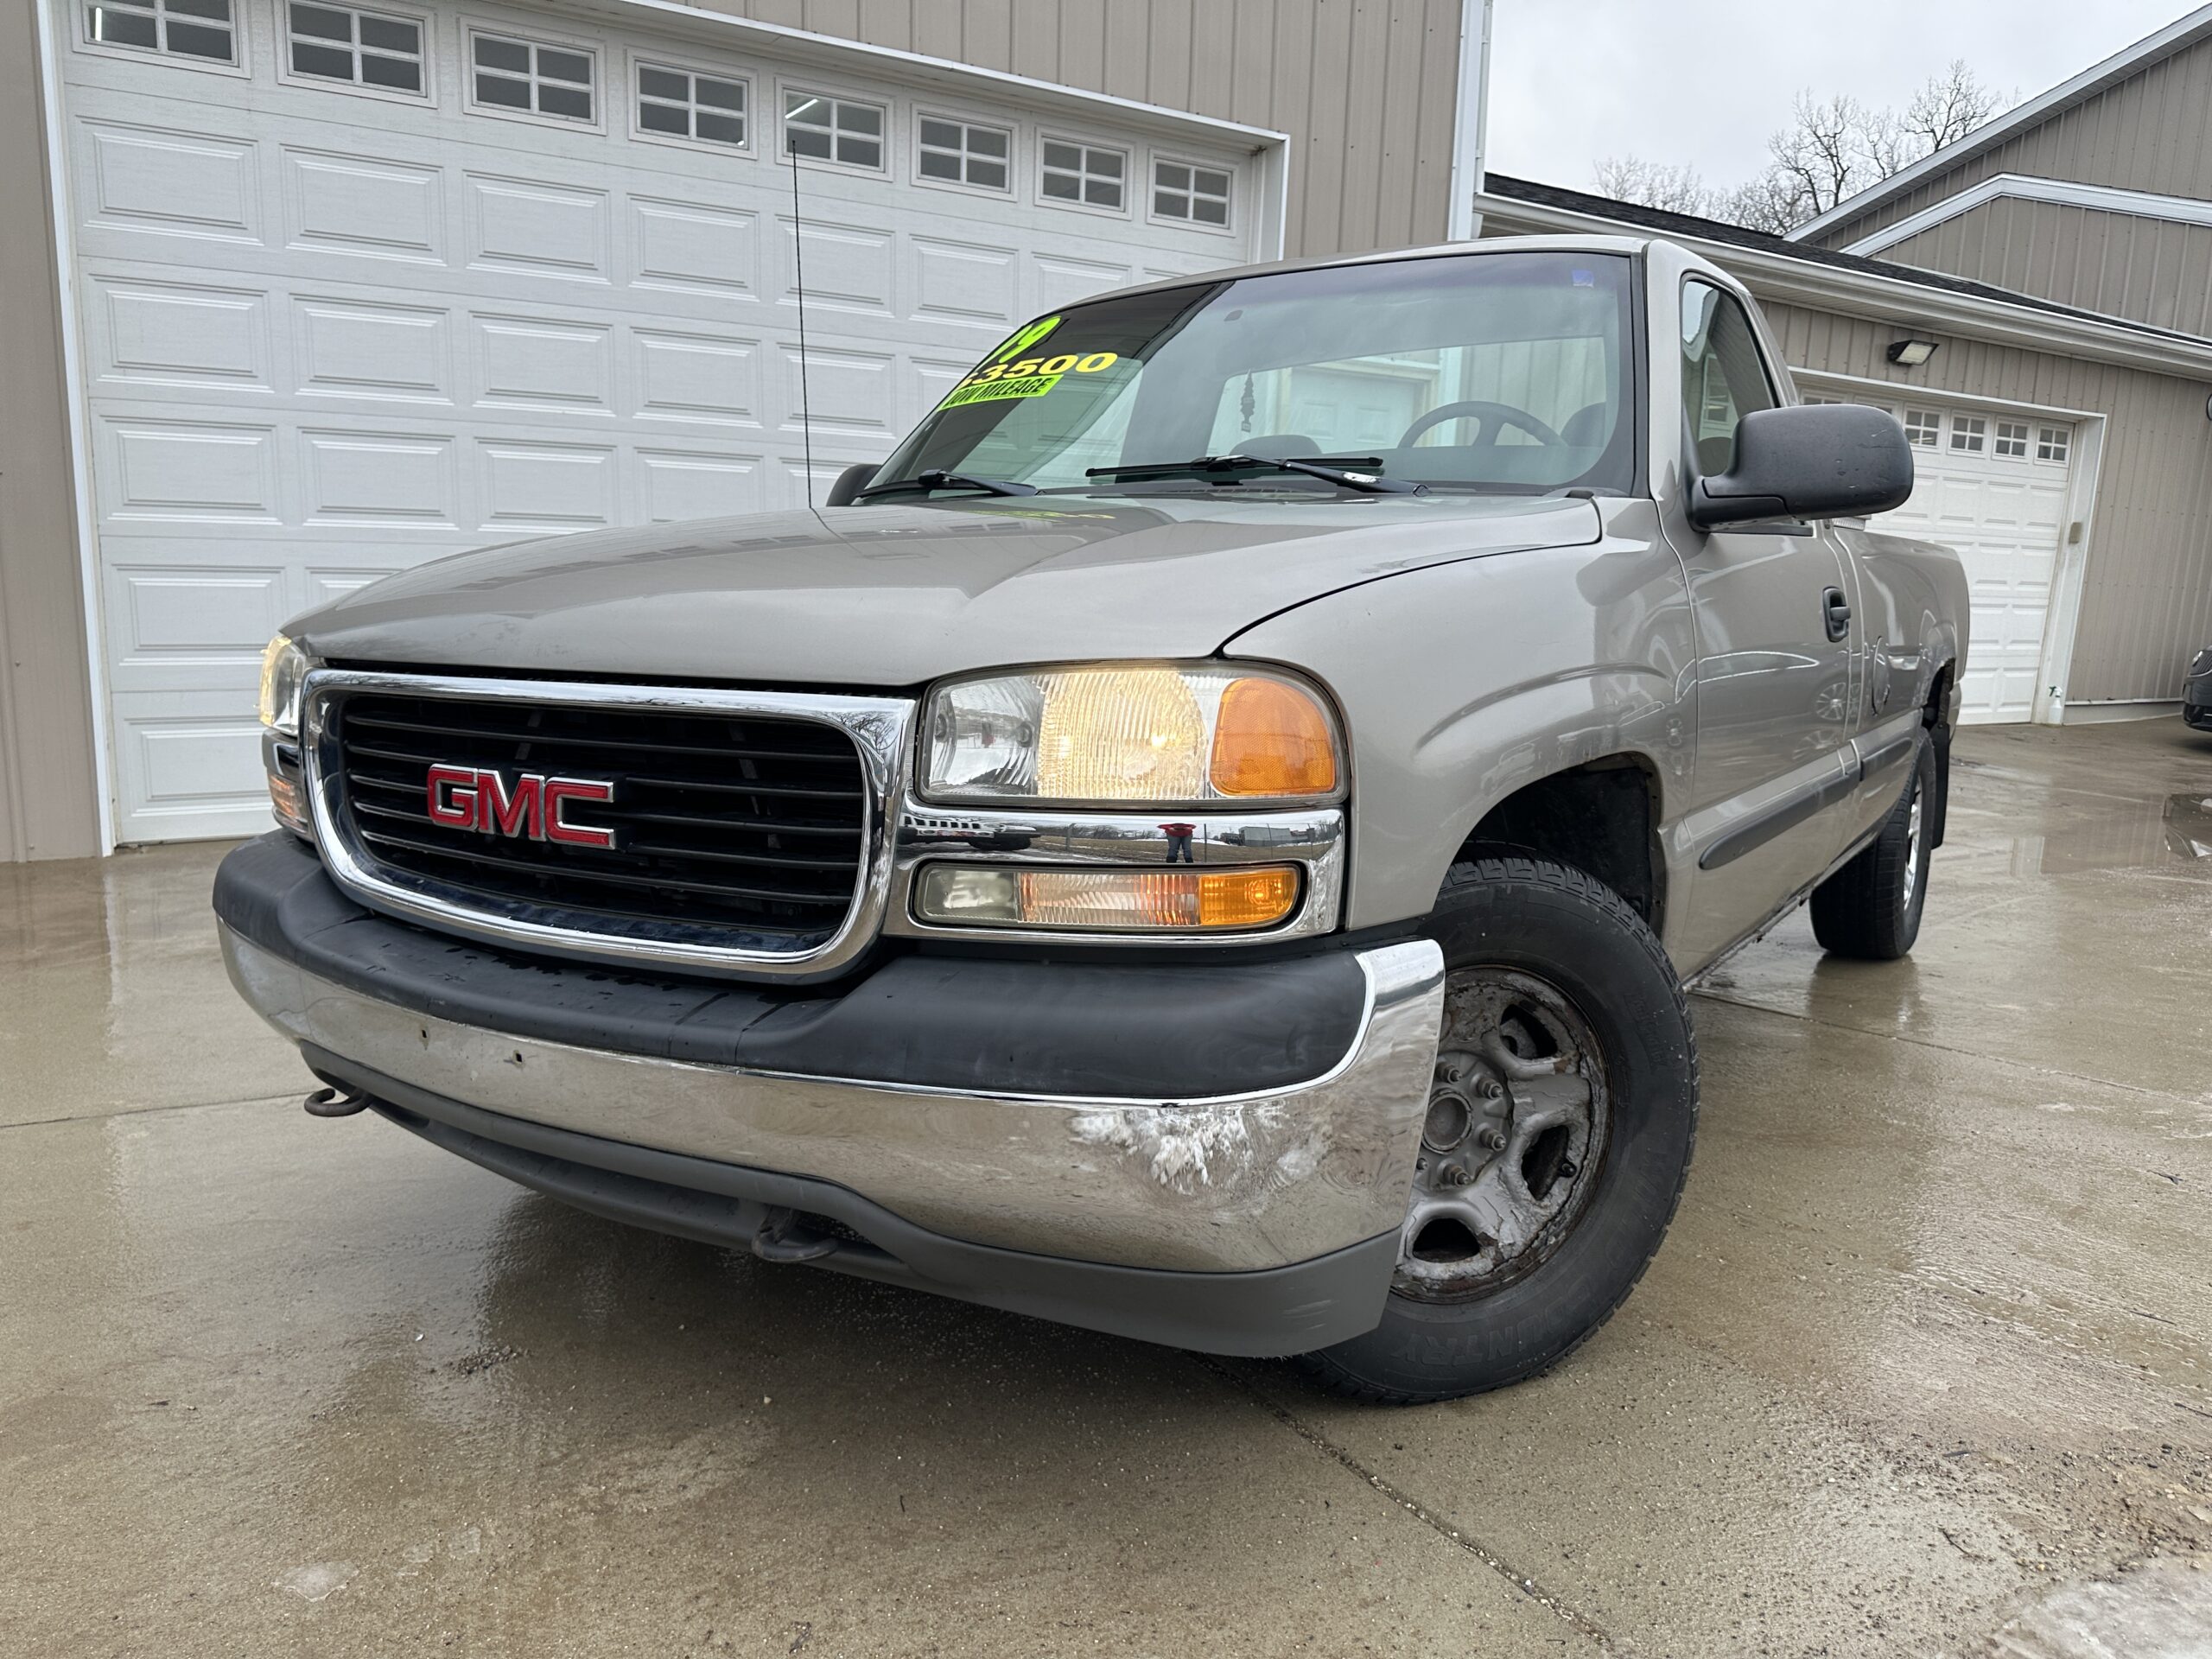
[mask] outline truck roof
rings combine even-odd
[[[1192,273],[1111,291],[1116,296],[1272,274],[1435,257],[1460,257],[1520,251],[1580,252],[1637,256],[1663,238],[1567,233],[1563,235],[1497,237],[1414,247],[1392,248],[1349,255],[1285,259]],[[1700,264],[1708,264],[1702,257],[1683,248],[1684,256]]]

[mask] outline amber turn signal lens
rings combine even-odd
[[[1210,781],[1220,796],[1249,798],[1284,798],[1323,795],[1333,791],[1338,783],[1335,750],[1329,720],[1313,696],[1296,686],[1276,679],[1249,677],[1233,680],[1224,692],[1217,719],[1210,768]]]
[[[311,834],[308,819],[298,786],[292,779],[271,771],[266,777],[274,814],[285,825],[301,834]]]
[[[1300,896],[1300,874],[1294,867],[1277,866],[1215,870],[1036,870],[936,863],[925,870],[916,894],[915,914],[925,921],[963,925],[1041,927],[1126,932],[1255,929],[1281,922],[1294,911]]]
[[[1291,868],[1277,867],[1255,869],[1204,873],[1198,876],[1198,923],[1203,928],[1260,927],[1281,919],[1291,911],[1298,893],[1298,874]]]

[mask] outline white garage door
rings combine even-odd
[[[1971,604],[1969,648],[1961,685],[1964,721],[1978,723],[2027,721],[2033,717],[2051,590],[2066,512],[2075,434],[2073,425],[2034,413],[1920,400],[1892,404],[1854,397],[1851,400],[1884,407],[1903,422],[1915,451],[1916,486],[1906,506],[1872,520],[1874,528],[1941,543],[1956,549],[1967,568]],[[1806,392],[1808,402],[1842,401],[1835,393]]]
[[[56,8],[111,725],[119,840],[251,834],[267,824],[251,700],[260,645],[289,615],[422,559],[521,536],[797,505],[804,498],[787,132],[812,153],[804,172],[810,409],[817,489],[850,461],[879,458],[988,346],[1022,317],[1110,287],[1259,257],[1262,207],[1253,151],[1171,141],[1102,105],[1022,107],[998,86],[810,43],[647,30],[550,10],[330,6],[275,0],[74,0]]]

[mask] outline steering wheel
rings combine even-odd
[[[1438,406],[1414,420],[1398,441],[1397,448],[1412,448],[1421,436],[1436,426],[1466,416],[1479,417],[1483,423],[1480,448],[1495,448],[1500,433],[1507,426],[1517,427],[1533,435],[1541,445],[1554,446],[1565,442],[1560,434],[1529,412],[1500,402],[1470,398]]]

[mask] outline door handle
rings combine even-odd
[[[1822,607],[1827,638],[1831,641],[1841,641],[1848,633],[1851,618],[1851,609],[1841,589],[1831,587],[1824,591]]]

